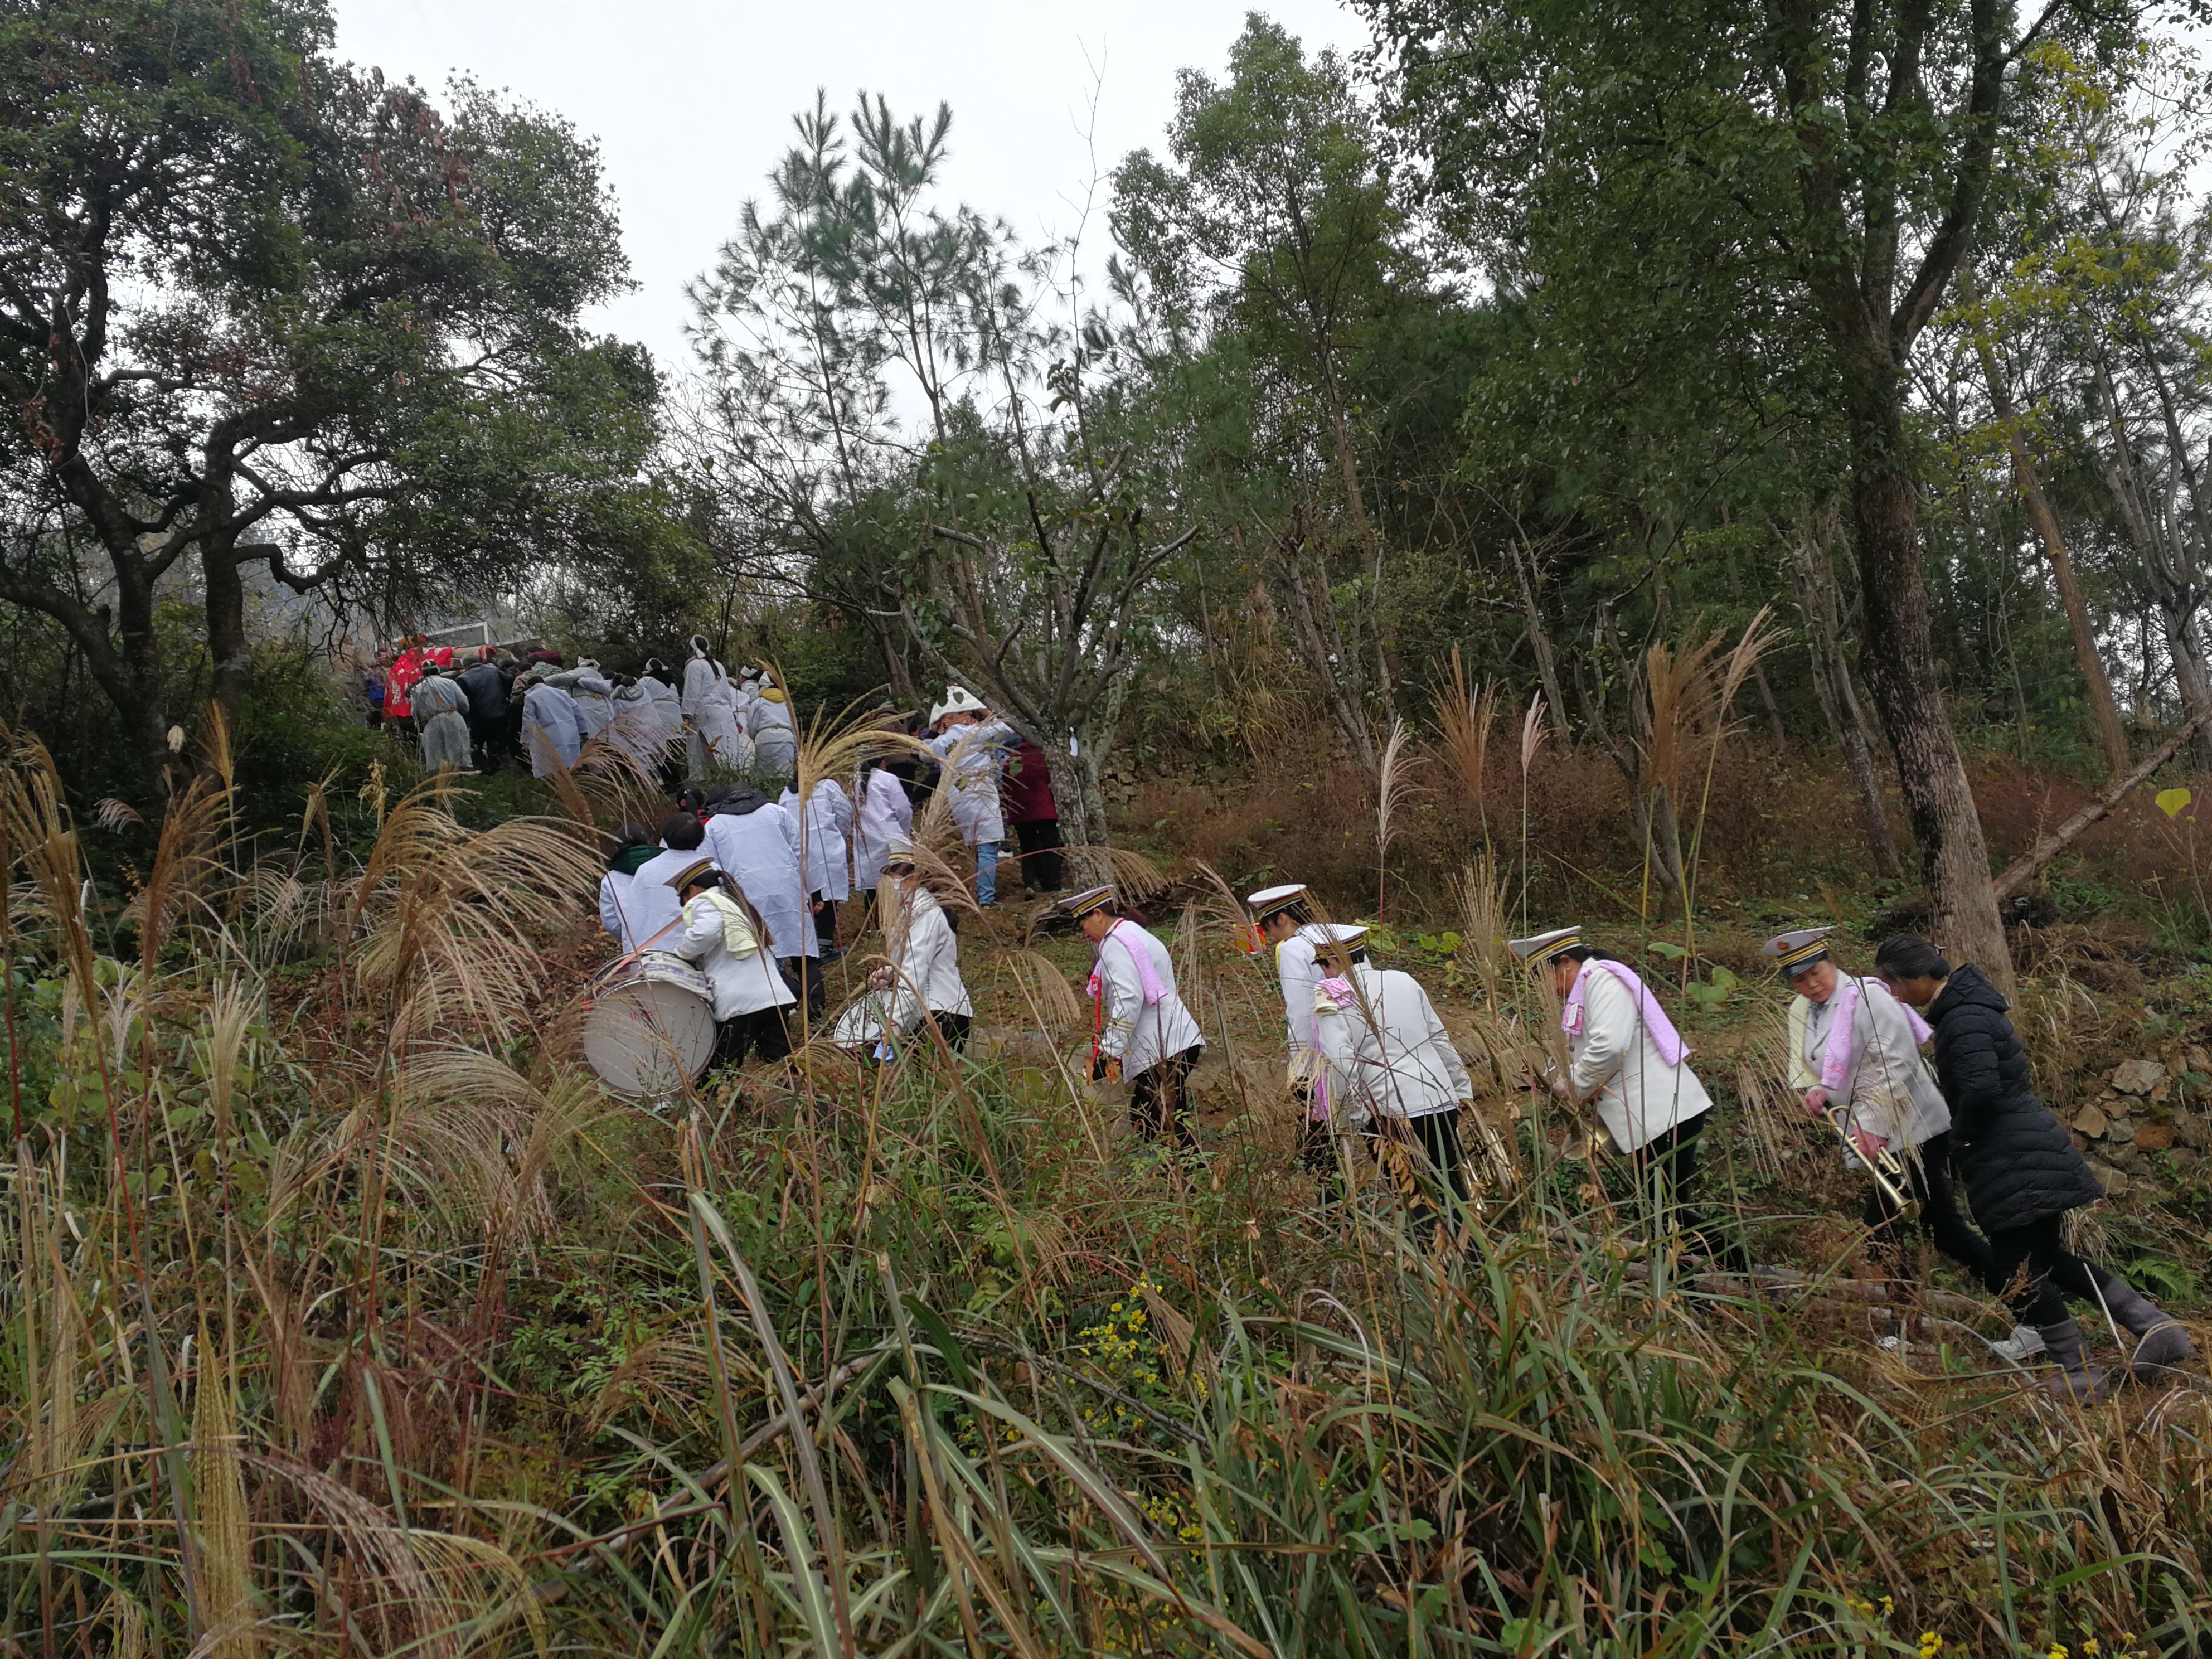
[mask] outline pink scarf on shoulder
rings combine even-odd
[[[1603,969],[1630,990],[1636,999],[1639,1018],[1662,1060],[1670,1066],[1680,1065],[1687,1049],[1676,1028],[1633,969],[1625,963],[1613,959],[1592,958],[1584,964],[1585,971],[1579,975],[1564,1005],[1560,1029],[1570,1036],[1579,1035],[1583,1029],[1585,993],[1589,969]]]
[[[1861,982],[1856,977],[1840,975],[1838,988],[1832,995],[1833,1011],[1823,1050],[1820,1080],[1822,1087],[1832,1093],[1841,1093],[1850,1080],[1852,1026],[1862,993]],[[1912,1007],[1899,1001],[1898,1005],[1905,1016],[1908,1028],[1916,1044],[1926,1044],[1932,1036],[1932,1030]]]
[[[1149,936],[1135,924],[1125,919],[1118,921],[1100,943],[1099,952],[1101,958],[1106,941],[1119,942],[1131,958],[1139,981],[1142,1001],[1147,1006],[1157,1005],[1165,994],[1165,987],[1158,978],[1146,945]],[[1102,969],[1095,966],[1086,988],[1088,995],[1096,1001],[1103,994]],[[1126,928],[1128,937],[1122,936]]]

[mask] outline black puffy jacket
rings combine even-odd
[[[2021,1227],[2099,1200],[2103,1190],[2064,1128],[2032,1091],[2027,1057],[2007,1014],[2008,1000],[1970,963],[1955,969],[1929,1009],[1938,1081],[1952,1114],[1951,1147],[1967,1188],[1974,1218],[1986,1232]]]

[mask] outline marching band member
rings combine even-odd
[[[1908,1190],[1937,1249],[1967,1268],[1991,1293],[2002,1292],[1988,1243],[1960,1214],[1950,1178],[1950,1115],[1939,1088],[1921,1061],[1917,1048],[1930,1036],[1929,1028],[1878,980],[1840,974],[1829,947],[1830,926],[1786,932],[1765,942],[1762,953],[1776,958],[1796,994],[1789,1009],[1790,1084],[1812,1116],[1826,1120],[1832,1098],[1848,1104],[1850,1134],[1862,1158],[1871,1167],[1885,1150],[1900,1156]],[[1863,1201],[1863,1219],[1871,1231],[1869,1247],[1897,1279],[1912,1279],[1908,1242],[1910,1226],[1881,1182],[1875,1182]]]
[[[635,925],[639,908],[635,898],[637,873],[660,853],[649,832],[641,825],[628,823],[619,831],[599,888],[599,914],[603,930],[616,939],[626,955],[641,948]],[[655,884],[664,897],[671,897],[664,880]]]
[[[899,899],[896,914],[885,917],[889,963],[871,975],[871,986],[892,991],[888,1025],[910,1031],[930,1021],[953,1052],[963,1050],[972,1025],[973,1006],[959,971],[957,934],[953,921],[919,870],[911,842],[894,836],[885,852],[884,873],[894,884]]]
[[[988,707],[960,685],[949,685],[945,702],[933,708],[930,719],[939,732],[927,744],[944,763],[945,784],[952,789],[951,813],[975,860],[975,895],[979,906],[995,903],[995,877],[1000,842],[1006,838],[1000,798],[1000,775],[1006,755],[1017,739],[1012,726],[1002,720],[990,721]]]
[[[1261,937],[1273,945],[1285,1021],[1288,1087],[1306,1111],[1300,1144],[1300,1165],[1317,1181],[1323,1206],[1332,1203],[1338,1192],[1339,1163],[1330,1123],[1329,1103],[1316,1042],[1316,994],[1322,977],[1316,958],[1310,891],[1303,883],[1270,887],[1247,896]]]
[[[750,1052],[769,1060],[783,1059],[791,1050],[783,1009],[797,1000],[795,993],[778,969],[773,953],[778,942],[737,884],[709,858],[698,855],[668,882],[682,905],[682,930],[672,945],[675,953],[698,964],[712,985],[717,1038],[711,1065],[716,1067],[741,1066]]]
[[[737,883],[773,932],[785,970],[804,991],[808,1015],[819,1015],[826,996],[819,961],[820,950],[799,864],[798,830],[792,815],[748,785],[721,787],[705,824],[704,849]]]
[[[1132,1083],[1131,1120],[1139,1137],[1149,1142],[1169,1132],[1183,1150],[1197,1150],[1187,1102],[1187,1079],[1204,1050],[1201,1030],[1177,994],[1169,951],[1153,934],[1122,915],[1114,888],[1102,884],[1059,900],[1054,908],[1075,919],[1097,951],[1097,963],[1086,989],[1096,1005],[1092,1079]]]
[[[1732,1266],[1747,1264],[1741,1248],[1723,1243],[1695,1208],[1700,1143],[1711,1100],[1687,1062],[1688,1048],[1660,1005],[1632,968],[1584,945],[1577,926],[1508,941],[1509,949],[1534,972],[1548,971],[1563,1003],[1561,1027],[1568,1040],[1567,1074],[1553,1079],[1553,1091],[1572,1108],[1590,1104],[1615,1146],[1631,1159],[1656,1221],[1677,1224],[1684,1237]]]
[[[1992,1283],[2009,1288],[2026,1268],[2021,1286],[2008,1297],[2014,1318],[2036,1328],[2061,1374],[2046,1386],[2057,1396],[2089,1401],[2104,1397],[2106,1378],[2084,1356],[2079,1322],[2065,1310],[2067,1294],[2103,1308],[2139,1340],[2129,1363],[2135,1376],[2146,1381],[2168,1376],[2196,1352],[2185,1330],[2121,1278],[2067,1251],[2061,1235],[2065,1212],[2102,1199],[2103,1190],[2068,1133],[2033,1091],[2026,1053],[2007,1015],[2008,1000],[1970,963],[1954,969],[1934,945],[1914,935],[1895,935],[1877,951],[1875,969],[1898,1000],[1925,1011],[1931,1026],[1938,1081],[1950,1111],[1954,1156],[1993,1256]]]
[[[1320,975],[1313,995],[1315,1044],[1336,1097],[1362,1133],[1407,1207],[1418,1240],[1427,1245],[1447,1215],[1462,1213],[1468,1198],[1457,1115],[1461,1103],[1473,1102],[1473,1083],[1424,988],[1406,972],[1376,969],[1367,962],[1365,927],[1319,924],[1301,930],[1315,939]]]

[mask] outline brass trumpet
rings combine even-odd
[[[1870,1161],[1853,1138],[1848,1105],[1832,1102],[1824,1109],[1824,1115],[1842,1138],[1850,1155],[1865,1167],[1902,1220],[1917,1219],[1921,1209],[1920,1201],[1912,1195],[1905,1166],[1894,1152],[1886,1146]]]

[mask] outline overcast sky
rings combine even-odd
[[[605,308],[599,325],[649,345],[665,368],[683,361],[684,283],[708,267],[745,198],[763,193],[765,173],[793,137],[789,118],[826,86],[836,108],[849,108],[857,88],[884,94],[902,115],[950,101],[955,114],[947,183],[953,194],[1010,221],[1026,240],[1072,230],[1093,165],[1083,131],[1098,70],[1095,144],[1100,170],[1137,146],[1159,148],[1178,67],[1220,71],[1249,5],[1233,0],[1095,0],[1079,7],[1020,0],[957,0],[939,6],[860,0],[337,0],[340,55],[438,88],[454,70],[563,114],[601,143],[607,177],[617,195],[637,290]],[[1314,49],[1355,49],[1365,38],[1356,15],[1334,0],[1279,0],[1263,8]]]

